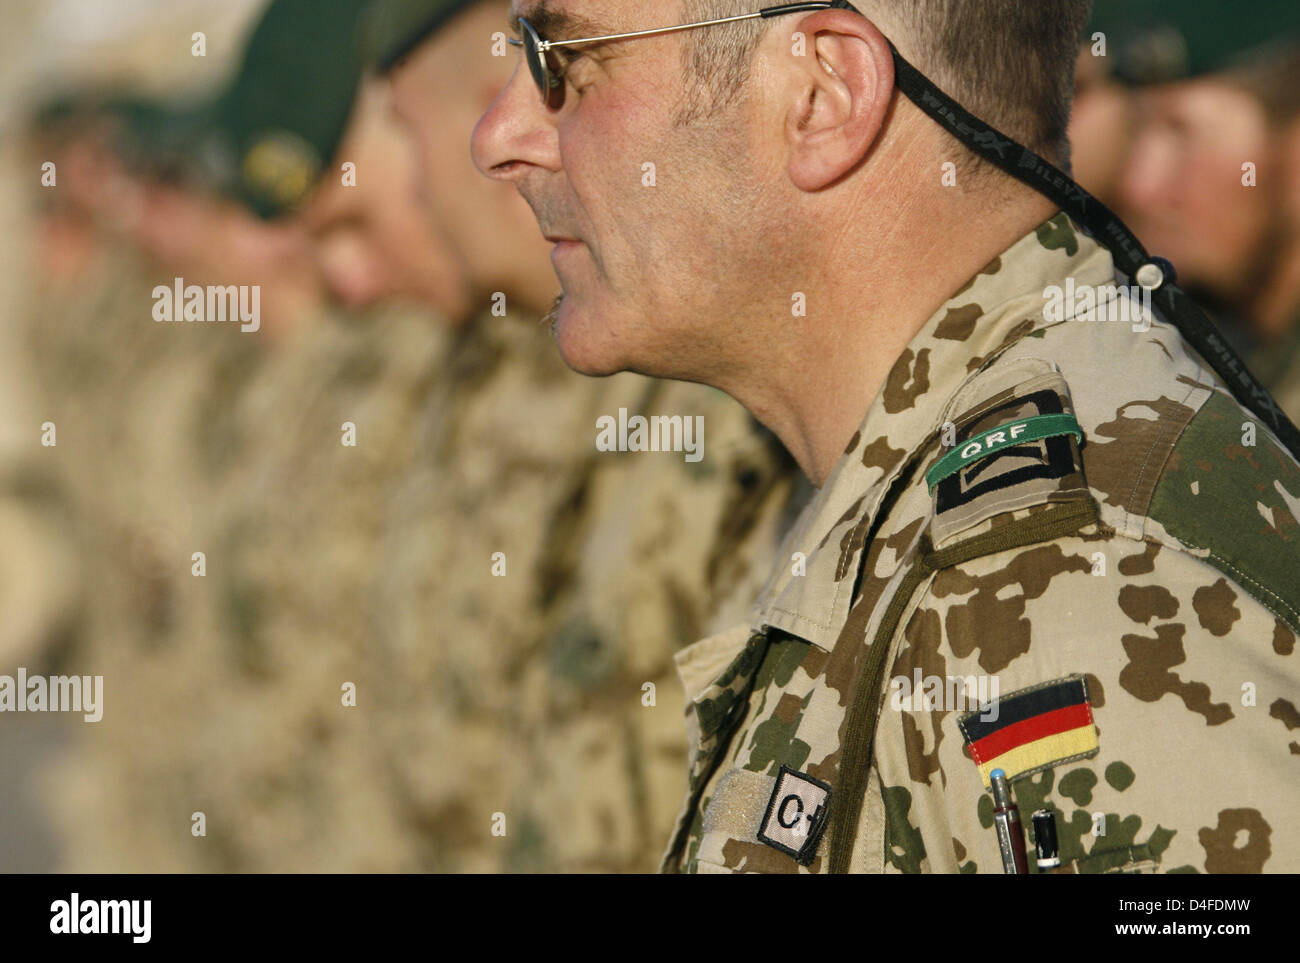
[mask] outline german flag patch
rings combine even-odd
[[[990,772],[1001,767],[1010,780],[1060,763],[1094,755],[1100,750],[1084,676],[1074,675],[1064,679],[1033,686],[1007,695],[986,708],[960,717],[958,724],[964,738],[967,753],[977,765],[986,790],[991,787]]]

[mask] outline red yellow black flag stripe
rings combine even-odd
[[[1084,676],[1076,675],[1011,693],[984,709],[964,715],[958,722],[965,741],[967,753],[977,764],[986,789],[990,786],[990,772],[1001,767],[1010,779],[1066,761],[1091,756],[1099,750],[1099,744]]]

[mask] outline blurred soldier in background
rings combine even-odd
[[[149,319],[151,280],[145,274],[146,262],[98,208],[120,185],[111,176],[101,131],[103,91],[142,82],[175,92],[224,71],[232,53],[217,27],[247,22],[249,0],[181,0],[161,6],[152,0],[127,0],[109,5],[14,0],[5,7],[4,66],[0,79],[0,218],[8,227],[0,283],[6,425],[2,434],[20,442],[18,465],[4,452],[3,484],[26,502],[26,519],[17,531],[3,520],[0,605],[5,627],[0,644],[0,671],[12,674],[17,667],[53,674],[87,668],[83,638],[87,548],[108,541],[86,523],[101,520],[113,530],[112,516],[70,496],[73,480],[105,500],[112,483],[95,477],[107,468],[99,455],[120,445],[127,464],[135,457],[123,428],[166,422],[165,402],[130,416],[118,401],[144,397],[138,382],[158,378],[178,356],[159,360],[148,331],[124,318]],[[35,799],[33,770],[85,724],[74,714],[6,715],[0,730],[0,768],[5,772],[0,849],[11,869],[46,870],[55,865],[42,805]],[[120,550],[111,561],[122,569],[138,565],[140,555]],[[213,32],[213,42],[197,52],[190,39],[195,29]],[[30,541],[22,535],[48,521],[59,523]],[[33,105],[50,105],[28,123]]]
[[[0,264],[0,408],[6,416],[0,421],[0,673],[12,676],[20,666],[35,674],[57,672],[76,622],[77,558],[69,507],[45,441],[53,440],[53,414],[37,395],[33,368],[26,358],[27,329],[15,321],[28,311],[29,280],[36,271],[47,270],[65,285],[81,281],[93,256],[93,234],[87,218],[71,204],[56,202],[53,190],[42,190],[43,230],[22,232],[24,207],[30,204],[34,172],[42,172],[42,164],[64,164],[61,110],[39,115],[20,140],[0,138],[0,223],[8,224]],[[31,791],[31,775],[43,757],[66,740],[76,724],[49,713],[2,714],[0,722],[0,866],[14,873],[51,870],[54,841]]]
[[[681,697],[670,659],[730,598],[742,606],[769,564],[793,486],[789,462],[739,407],[715,390],[624,375],[600,383],[567,371],[539,318],[558,289],[528,209],[515,192],[478,177],[468,156],[469,129],[515,66],[500,37],[504,2],[378,4],[364,34],[384,75],[357,82],[344,30],[354,6],[274,2],[254,33],[235,81],[209,104],[186,108],[123,100],[97,113],[111,120],[81,203],[153,257],[103,333],[139,355],[131,385],[115,382],[85,412],[87,434],[106,439],[77,473],[82,531],[110,531],[91,547],[84,656],[105,671],[112,708],[55,782],[73,869],[284,869],[651,870],[682,795]],[[263,284],[264,330],[153,324],[146,289],[175,275],[194,283]],[[598,452],[596,419],[621,412],[705,420],[698,461],[677,452]],[[79,334],[52,328],[36,346],[56,375]],[[388,109],[388,76],[419,145],[421,174]],[[371,306],[402,298],[436,307],[441,319]],[[320,307],[321,280],[339,303],[368,313],[363,322]]]
[[[393,112],[390,86],[380,77],[366,76],[338,156],[349,168],[323,179],[305,210],[305,222],[315,238],[316,258],[332,296],[346,308],[359,311],[392,299],[422,303],[436,309],[441,319],[458,325],[472,313],[468,277],[453,240],[443,236],[413,197],[417,175],[415,149],[410,137]]]
[[[1218,311],[1226,335],[1243,348],[1249,365],[1292,419],[1300,418],[1300,187],[1294,174],[1300,167],[1300,7],[1290,0],[1267,0],[1233,12],[1209,0],[1137,0],[1098,6],[1109,26],[1109,61],[1117,79],[1133,86],[1130,142],[1113,180],[1116,206],[1150,250],[1173,261],[1182,281]],[[1084,118],[1075,115],[1076,150],[1087,150],[1090,140],[1079,133]],[[1106,132],[1093,124],[1096,144],[1106,140]],[[1122,128],[1114,128],[1109,139],[1123,141]]]
[[[1110,208],[1117,209],[1117,183],[1128,151],[1133,130],[1132,96],[1128,88],[1114,77],[1111,67],[1110,44],[1121,36],[1126,0],[1096,0],[1091,21],[1085,30],[1076,64],[1074,93],[1069,126],[1071,164],[1076,180]]]
[[[109,314],[103,337],[142,355],[131,370],[106,364],[122,381],[93,407],[72,391],[67,400],[85,411],[94,437],[105,437],[95,473],[83,470],[85,530],[121,529],[115,541],[92,550],[86,660],[102,667],[113,708],[64,768],[58,797],[75,867],[107,869],[252,869],[392,866],[395,833],[386,829],[382,774],[364,768],[376,760],[372,745],[340,737],[329,752],[312,750],[330,740],[331,715],[319,707],[338,703],[346,624],[330,624],[358,601],[346,592],[349,529],[362,523],[337,496],[383,457],[376,435],[344,453],[365,455],[347,462],[337,457],[343,422],[357,422],[389,392],[392,362],[427,368],[439,347],[438,330],[425,318],[373,319],[372,330],[325,309],[308,232],[292,214],[327,172],[344,131],[361,72],[356,36],[361,3],[277,0],[254,29],[237,76],[216,99],[193,108],[169,109],[147,104],[113,104],[114,143],[126,175],[89,192],[125,233],[160,261],[144,270],[149,284],[259,285],[263,316],[256,332],[223,325],[169,325],[151,321],[149,294],[140,291]],[[195,812],[204,812],[206,838],[190,836]],[[82,349],[86,338],[64,332],[61,342]]]

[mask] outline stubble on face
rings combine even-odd
[[[551,306],[540,319],[540,324],[546,327],[552,338],[556,337],[556,329],[559,312],[563,304],[564,298],[564,294],[562,293],[556,296]]]
[[[543,317],[569,366],[596,377],[623,370],[667,377],[706,380],[724,353],[739,351],[754,286],[770,263],[771,233],[760,225],[773,223],[763,173],[751,155],[752,118],[746,109],[749,87],[718,100],[694,76],[692,60],[676,47],[682,38],[648,39],[619,53],[607,74],[589,73],[598,81],[561,132],[562,176],[549,182],[540,176],[521,189],[544,233],[580,238],[586,250],[568,247],[556,268],[566,289]],[[621,26],[639,25],[631,14]]]

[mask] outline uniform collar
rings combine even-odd
[[[1105,284],[1115,276],[1111,254],[1076,227],[1066,215],[1059,212],[994,259],[932,315],[895,362],[847,449],[816,496],[803,511],[783,545],[778,564],[750,614],[755,628],[774,627],[830,650],[847,620],[867,535],[888,490],[904,468],[933,441],[947,415],[948,401],[987,360],[1034,332],[1057,322],[1044,319],[1045,288],[1073,276],[1077,283]],[[805,575],[794,574],[801,554]],[[1068,298],[1063,321],[1071,317]]]

